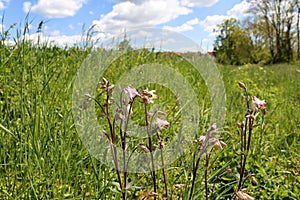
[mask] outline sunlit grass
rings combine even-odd
[[[90,52],[90,48],[85,49],[77,47],[61,48],[54,46],[50,47],[45,44],[38,46],[34,45],[28,41],[20,39],[14,46],[8,46],[1,42],[0,47],[0,182],[0,199],[60,199],[64,198],[75,199],[119,199],[121,195],[116,188],[117,179],[114,172],[89,155],[77,134],[72,115],[72,86],[75,75],[82,62]],[[270,66],[243,66],[239,67],[227,66],[219,66],[226,89],[227,109],[226,123],[222,136],[228,145],[220,154],[216,155],[213,159],[218,160],[209,168],[213,172],[229,163],[234,173],[238,173],[238,158],[239,149],[236,123],[243,117],[243,100],[241,91],[237,86],[237,81],[242,81],[249,86],[251,94],[267,101],[267,114],[263,121],[258,122],[259,126],[255,129],[252,150],[246,167],[255,174],[260,185],[256,186],[247,182],[248,191],[258,199],[281,199],[285,197],[295,199],[299,196],[300,180],[299,172],[300,168],[300,135],[300,66],[295,64],[279,64]],[[210,111],[207,89],[201,77],[195,77],[193,70],[178,58],[174,58],[171,63],[167,63],[175,68],[186,77],[198,95],[200,109],[201,126],[204,130],[199,130],[199,136],[208,128]],[[172,189],[171,194],[174,198],[180,193],[173,186],[179,183],[185,183],[191,181],[191,157],[188,153],[167,168],[168,184]],[[158,85],[148,84],[149,89],[156,89],[164,108],[168,115],[168,120],[172,121],[178,110],[174,97],[167,88]],[[150,175],[138,174],[130,176],[136,186],[142,188],[130,190],[128,194],[131,199],[136,198],[151,190]],[[229,177],[224,177],[217,183],[215,198],[222,199],[231,195],[233,191],[232,185],[234,181]],[[127,67],[119,64],[126,59],[121,57],[119,61],[114,62],[105,75],[114,83]],[[145,59],[145,54],[133,55],[128,63],[134,65],[142,63],[160,62],[165,65],[159,56]],[[198,179],[196,183],[195,199],[203,197],[205,193],[202,180],[203,171],[199,170]],[[158,171],[158,190],[162,190],[162,174]],[[188,196],[188,189],[184,188],[184,195]],[[170,127],[170,131],[176,131],[176,127]],[[3,42],[10,38],[3,38]]]

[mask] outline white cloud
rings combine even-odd
[[[60,31],[59,30],[55,30],[51,32],[50,35],[53,36],[59,36],[60,35]]]
[[[203,20],[199,24],[203,26],[205,31],[210,33],[209,37],[210,36],[215,36],[214,30],[218,24],[220,24],[225,20],[230,18],[230,16],[220,15],[211,15],[213,16],[208,16]]]
[[[242,2],[235,5],[229,10],[225,13],[228,15],[216,15],[208,16],[203,20],[200,23],[204,28],[205,31],[208,32],[210,37],[213,37],[217,35],[218,34],[214,32],[214,30],[218,24],[220,24],[225,20],[231,18],[236,18],[238,19],[243,17],[249,15],[247,12],[250,7],[251,3],[248,2],[244,0]]]
[[[168,22],[176,18],[181,15],[186,15],[192,12],[192,10],[180,5],[178,0],[154,0],[140,1],[134,0],[136,1],[127,1],[114,5],[112,11],[105,15],[102,15],[99,20],[94,20],[92,24],[96,24],[98,28],[99,27],[101,31],[112,33],[117,33],[124,29],[128,30],[143,27],[150,27]]]
[[[83,5],[87,0],[50,0],[52,1],[46,0],[39,0],[37,4],[33,5],[32,4],[32,3],[27,1],[23,3],[23,11],[27,13],[28,11],[40,13],[42,15],[49,18],[61,18],[69,16],[74,16],[76,13]]]
[[[72,30],[74,30],[74,26],[71,24],[67,26],[69,27],[68,28]]]
[[[236,18],[242,17],[250,14],[246,12],[249,10],[249,9],[251,5],[252,4],[248,2],[244,0],[244,1],[241,2],[241,3],[234,5],[234,7],[228,11],[227,10],[227,14],[231,17]]]
[[[141,4],[146,0],[109,0],[113,2],[121,3],[125,1],[131,2],[135,4]]]
[[[30,11],[32,3],[31,5],[31,2],[24,2],[23,5],[23,10],[26,14],[27,13]]]
[[[36,33],[28,35],[27,33],[25,36],[25,38],[31,41],[35,44],[37,44],[38,40],[42,45],[44,43],[48,45],[69,46],[71,46],[77,44],[81,44],[79,43],[84,41],[83,40],[82,35],[61,35],[59,31],[55,30],[51,32],[50,35],[47,35],[43,33]],[[96,42],[99,38],[103,38],[105,36],[104,35],[100,33],[100,34],[93,36],[92,40]]]
[[[10,0],[0,0],[0,10],[5,9]]]
[[[217,3],[220,0],[181,0],[181,4],[185,6],[192,7],[209,7]]]
[[[0,2],[0,9],[4,9],[5,7],[3,2],[1,0]]]
[[[199,25],[200,23],[199,19],[197,18],[195,18],[195,19],[187,21],[187,22],[179,26],[175,27],[168,26],[164,26],[163,28],[171,31],[181,32],[190,31],[188,30],[193,30],[195,25]]]

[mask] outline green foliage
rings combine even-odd
[[[64,48],[42,45],[38,46],[24,40],[15,40],[19,42],[11,46],[1,43],[0,54],[0,186],[0,199],[121,199],[121,194],[117,186],[117,179],[114,171],[103,165],[89,154],[76,133],[71,109],[72,82],[80,64],[90,52],[90,48],[84,49],[76,47]],[[212,164],[209,169],[209,186],[215,186],[214,199],[225,199],[230,197],[235,189],[236,179],[228,174],[221,176],[215,174],[228,165],[232,168],[234,174],[238,174],[238,154],[239,150],[236,123],[242,119],[241,109],[244,103],[241,92],[237,86],[237,81],[241,81],[249,85],[251,94],[266,100],[268,112],[264,120],[259,121],[254,131],[253,146],[246,169],[256,174],[259,185],[253,185],[250,181],[246,183],[249,193],[253,196],[262,199],[279,199],[288,198],[295,199],[299,198],[300,178],[299,174],[300,164],[300,148],[299,144],[300,118],[299,66],[282,64],[262,67],[249,65],[239,67],[225,66],[219,66],[226,86],[227,104],[227,114],[226,125],[221,135],[228,146],[216,155],[211,156]],[[185,62],[175,55],[165,63],[164,54],[151,54],[146,50],[139,53],[133,52],[122,56],[111,65],[106,74],[113,82],[118,79],[120,75],[128,70],[128,66],[122,65],[125,60],[132,67],[138,64],[157,62],[171,65],[184,75],[198,94],[201,123],[199,135],[207,130],[210,113],[209,96],[204,82]],[[175,199],[180,195],[188,196],[193,149],[197,146],[192,146],[183,156],[166,169],[171,196]],[[133,185],[128,192],[129,199],[137,199],[150,192],[152,187],[150,174],[130,174],[130,181]],[[165,102],[169,121],[175,120],[174,115],[178,109],[169,90],[161,86],[149,85],[149,89],[157,89],[157,93]],[[203,185],[204,161],[201,161],[201,168],[198,172],[195,193],[195,199],[203,197],[206,193]],[[163,192],[162,173],[158,171],[158,191]],[[182,191],[173,186],[179,183],[186,184]]]
[[[227,19],[222,24],[218,25],[216,32],[220,33],[215,40],[214,49],[216,56],[218,62],[225,64],[229,64],[240,65],[254,62],[253,61],[252,54],[253,47],[251,39],[248,31],[240,27],[240,22],[235,19]]]

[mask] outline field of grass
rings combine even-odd
[[[36,46],[25,40],[20,40],[13,46],[5,46],[5,37],[0,44],[0,199],[121,199],[121,194],[118,190],[118,186],[116,173],[89,154],[77,133],[72,113],[72,102],[73,82],[80,65],[93,49],[76,47],[68,48],[48,47],[44,45]],[[230,163],[233,174],[238,174],[239,166],[239,136],[236,124],[242,120],[245,113],[245,102],[243,98],[241,89],[237,85],[238,80],[246,83],[251,94],[267,101],[267,115],[259,120],[258,125],[254,131],[250,155],[245,169],[254,174],[259,184],[255,185],[250,181],[246,182],[247,192],[258,199],[299,199],[300,193],[300,63],[297,64],[280,64],[269,66],[218,66],[224,81],[226,92],[227,105],[225,126],[222,131],[222,136],[227,145],[224,149],[212,157],[214,161],[208,171],[214,172]],[[193,71],[180,61],[171,59],[170,65],[178,69],[186,77],[201,100],[199,101],[201,122],[199,130],[199,136],[209,128],[210,106],[206,87],[201,77],[195,77]],[[183,193],[187,196],[191,177],[191,156],[187,155],[182,157],[166,169],[172,196],[176,199],[180,199],[179,190],[174,188],[175,184],[181,183],[185,184]],[[128,199],[142,199],[142,195],[153,190],[149,174],[129,174],[134,186],[128,192]],[[236,181],[230,176],[223,176],[209,183],[215,186],[213,199],[225,199],[231,196],[236,188]],[[149,89],[156,89],[158,94],[167,105],[165,108],[168,113],[168,121],[174,121],[172,112],[177,112],[176,104],[167,89],[150,84]],[[203,170],[200,169],[197,176],[194,199],[204,199],[205,191],[203,184]],[[106,77],[113,82],[117,80],[122,70],[122,57],[120,61],[115,61],[110,70],[106,72]],[[129,59],[132,66],[145,63],[150,63],[156,59],[160,62],[160,58],[147,56],[141,52]],[[162,174],[158,171],[158,192],[163,190]],[[176,129],[171,127],[169,131],[173,133]]]

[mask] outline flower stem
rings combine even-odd
[[[208,169],[210,156],[207,154],[206,153],[206,157],[205,170],[205,186],[206,196],[206,200],[208,200],[209,191],[208,184]]]
[[[145,118],[147,130],[148,138],[149,147],[151,162],[152,171],[151,173],[153,182],[154,192],[157,192],[156,179],[155,167],[154,160],[153,151],[153,147],[151,137],[151,132],[149,124],[148,116],[149,116],[147,103],[145,103]],[[156,197],[154,197],[154,200],[156,200]]]

